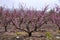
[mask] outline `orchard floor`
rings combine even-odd
[[[24,32],[24,31],[19,31],[20,30],[10,31],[8,30],[8,32],[4,32],[4,30],[3,30],[4,28],[3,28],[2,31],[0,32],[0,40],[60,40],[60,38],[56,38],[56,35],[60,37],[60,30],[58,30],[57,26],[53,24],[53,25],[52,24],[49,24],[49,25],[48,24],[43,25],[42,27],[37,30],[38,32],[35,31],[35,32],[32,32],[32,34],[31,37],[29,37],[27,32]],[[47,38],[45,34],[46,32],[51,32],[51,33],[53,37],[51,39],[47,39]],[[19,36],[19,38],[16,38],[17,36],[16,32],[19,32],[18,34],[19,34],[18,36]],[[50,33],[47,33],[47,36],[49,36],[50,35]],[[40,36],[43,35],[43,37]],[[48,25],[47,27],[46,25]],[[59,35],[57,35],[59,33]],[[20,34],[22,35],[20,36]],[[43,30],[43,29],[45,29]],[[17,31],[15,32],[15,31]],[[46,27],[45,26],[46,26]],[[0,30],[1,30],[1,29]],[[49,35],[48,34],[49,34]]]
[[[30,36],[32,37],[24,36],[26,37],[21,36],[19,39],[15,38],[18,37],[14,34],[13,34],[9,35],[11,34],[7,35],[6,33],[0,33],[0,40],[56,40],[60,40],[60,39],[58,39],[55,37],[51,38],[53,39],[48,39],[45,37],[36,37],[32,36],[34,37]]]

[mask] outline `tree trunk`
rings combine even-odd
[[[60,26],[59,29],[60,31]]]
[[[30,37],[32,36],[32,32],[27,33],[29,34],[29,38]]]
[[[7,32],[7,26],[5,26],[5,32]]]

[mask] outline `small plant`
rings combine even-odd
[[[16,32],[16,34],[17,36],[21,35],[21,32]]]
[[[48,40],[49,38],[49,40],[52,39],[52,35],[51,32],[46,32],[46,36]]]
[[[24,38],[22,34],[24,32],[16,32],[17,36],[16,37],[17,40],[24,40]]]
[[[19,36],[27,36],[29,34],[25,32],[16,32],[16,35]]]

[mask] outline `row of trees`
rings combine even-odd
[[[60,31],[60,11],[58,10],[60,10],[57,6],[56,9],[53,9],[48,12],[47,11],[47,7],[43,8],[45,9],[41,11],[31,10],[17,9],[12,10],[6,9],[5,9],[2,7],[0,7],[0,24],[2,24],[5,29],[5,32],[7,32],[7,28],[10,23],[12,22],[12,23],[15,27],[17,29],[27,32],[29,34],[29,38],[31,36],[32,32],[36,31],[40,31],[38,30],[41,26],[42,28],[42,25],[47,24],[48,21],[52,21],[52,23],[56,24],[59,28]],[[22,27],[23,27],[23,28],[22,29]],[[25,28],[27,29],[24,29]]]

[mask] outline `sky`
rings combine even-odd
[[[21,3],[23,6],[31,9],[32,8],[39,10],[43,9],[45,6],[49,5],[49,8],[52,8],[56,6],[55,4],[59,5],[60,7],[60,0],[0,0],[0,6],[1,6],[12,9],[13,8],[18,8]]]

